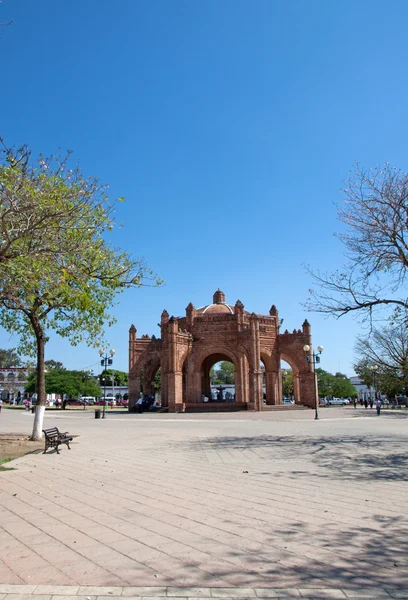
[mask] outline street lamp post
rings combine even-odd
[[[116,351],[113,349],[110,350],[108,356],[107,349],[103,348],[99,350],[99,352],[101,359],[101,366],[103,366],[105,371],[107,370],[107,367],[113,365],[113,357]],[[104,386],[104,397],[102,417],[104,420],[105,416],[106,394],[106,377],[103,378]]]
[[[370,369],[372,373],[372,385],[374,392],[374,400],[376,400],[376,377],[379,367],[378,365],[373,365],[375,366],[371,366]]]
[[[314,388],[315,402],[315,420],[319,420],[318,407],[319,402],[317,392],[317,380],[316,382],[317,377],[315,367],[316,364],[320,363],[320,355],[323,350],[323,346],[317,346],[317,353],[313,352],[310,354],[311,347],[308,345],[304,345],[303,349],[306,355],[306,359],[308,363],[312,363],[313,365]]]

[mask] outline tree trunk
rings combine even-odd
[[[37,402],[31,438],[32,441],[41,441],[42,439],[43,420],[45,411],[46,401],[45,387],[44,354],[45,344],[43,332],[38,322],[34,320],[32,322],[36,337],[37,347]]]

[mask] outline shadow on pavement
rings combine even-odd
[[[317,469],[316,473],[307,473],[308,476],[371,481],[408,481],[408,449],[405,436],[395,436],[391,437],[383,436],[335,436],[311,438],[301,438],[290,436],[272,436],[263,435],[252,437],[221,437],[201,439],[191,443],[192,449],[197,450],[197,445],[203,450],[263,450],[258,459],[275,460],[307,458]],[[298,470],[293,472],[297,477],[301,474]]]

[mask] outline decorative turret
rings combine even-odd
[[[196,314],[196,309],[194,305],[190,302],[186,308],[186,317],[188,326],[190,329],[193,325]]]
[[[278,315],[278,311],[275,305],[273,304],[270,309],[269,312],[270,316],[276,316]]]
[[[307,335],[310,335],[311,331],[311,326],[307,319],[304,320],[302,327],[303,333]]]
[[[168,322],[169,318],[169,314],[166,309],[164,309],[161,315],[161,323],[162,325]]]
[[[213,298],[213,304],[218,304],[227,302],[226,301],[225,295],[218,287],[218,290],[214,293]]]
[[[186,308],[186,313],[190,312],[196,308],[194,306],[191,301]]]
[[[129,329],[129,339],[130,341],[134,341],[135,340],[137,335],[137,331],[133,323]]]
[[[244,307],[243,303],[239,300],[238,299],[235,305],[234,310],[235,314],[239,313],[243,313]]]

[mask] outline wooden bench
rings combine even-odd
[[[59,453],[59,445],[63,443],[67,445],[68,449],[70,449],[69,443],[73,438],[68,436],[68,432],[60,433],[57,427],[53,427],[55,428],[44,429],[43,432],[45,436],[45,444],[44,455],[49,447],[56,448],[57,453]]]

